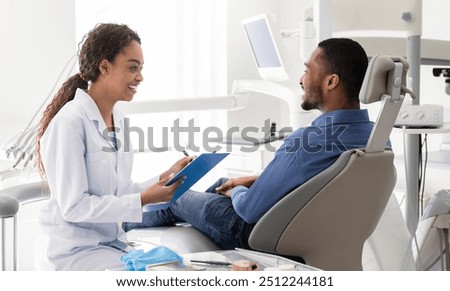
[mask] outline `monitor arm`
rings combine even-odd
[[[290,124],[294,130],[300,127],[302,127],[310,123],[315,116],[314,111],[306,111],[301,108],[300,86],[292,87],[285,86],[281,84],[264,80],[234,80],[232,88],[232,94],[234,95],[252,91],[253,92],[257,92],[273,96],[287,102],[290,112]]]

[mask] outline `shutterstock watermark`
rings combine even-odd
[[[288,152],[295,152],[301,149],[311,153],[330,151],[335,147],[341,150],[347,150],[340,138],[341,134],[348,128],[344,125],[322,127],[308,126],[293,134],[293,128],[287,127],[276,129],[270,119],[266,119],[261,127],[249,126],[241,128],[237,126],[228,128],[225,132],[220,127],[210,126],[203,129],[195,124],[194,118],[187,121],[187,125],[181,125],[180,119],[175,119],[171,127],[162,127],[158,128],[150,127],[144,128],[130,125],[130,118],[125,118],[123,140],[118,138],[121,128],[115,127],[113,131],[104,130],[103,137],[112,145],[101,148],[105,152],[114,152],[122,148],[126,152],[131,151],[131,135],[137,136],[138,144],[133,144],[134,149],[140,152],[148,151],[157,152],[163,152],[170,148],[180,152],[185,150],[186,143],[193,152],[218,152],[224,150],[231,153],[233,146],[239,146],[238,150],[244,152],[255,152],[263,147],[270,152],[274,152],[278,149],[270,141],[284,139],[290,135],[289,145],[283,147]],[[195,144],[197,135],[201,135],[201,146]],[[332,125],[332,117],[326,117],[326,123]],[[162,142],[156,146],[156,141]]]

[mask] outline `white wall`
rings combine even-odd
[[[75,17],[74,0],[0,0],[0,37],[2,41],[0,48],[0,147],[10,138],[25,127],[39,106],[49,93],[65,64],[76,53],[75,30]],[[18,264],[19,270],[33,270],[34,254],[34,237],[38,230],[37,221],[37,212],[40,204],[30,204],[25,206],[20,206],[20,212],[18,216],[18,237],[19,243]],[[11,255],[11,234],[7,231],[7,253]],[[0,181],[0,189],[11,185],[12,180]],[[12,270],[12,257],[8,256],[6,261],[8,270]]]
[[[273,13],[280,22],[280,1],[274,0],[228,0],[227,15],[228,20],[227,29],[227,37],[228,41],[227,46],[228,76],[228,88],[230,91],[233,80],[243,79],[260,79],[260,78],[251,54],[251,50],[245,37],[244,31],[241,24],[242,20],[262,13],[269,12]]]
[[[0,37],[2,41],[0,48],[0,141],[0,146],[15,133],[24,128],[34,112],[47,96],[62,69],[67,61],[75,52],[75,21],[74,0],[1,0],[0,19]]]

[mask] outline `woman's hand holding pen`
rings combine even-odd
[[[179,185],[183,182],[183,178],[179,179],[169,186],[165,186],[170,179],[177,173],[193,160],[196,156],[189,156],[184,150],[183,152],[186,156],[180,159],[170,167],[171,168],[160,175],[160,180],[156,183],[149,187],[141,193],[141,200],[142,206],[149,203],[166,202],[170,200],[174,194]]]
[[[188,164],[196,157],[194,156],[190,156],[186,153],[188,152],[183,151],[185,155],[186,156],[180,159],[174,164],[170,167],[170,169],[166,171],[162,174],[160,175],[160,179],[164,179],[165,178],[171,174],[176,174]]]
[[[175,174],[177,173],[192,161],[195,157],[193,156],[185,156],[179,160],[174,164],[173,164],[169,170],[171,173]]]
[[[151,203],[166,202],[170,200],[174,194],[179,185],[183,182],[184,179],[180,178],[169,186],[166,186],[166,184],[173,176],[173,174],[167,176],[156,183],[150,186],[144,190],[141,194],[141,204],[143,205]]]

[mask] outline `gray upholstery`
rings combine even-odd
[[[285,229],[281,226],[287,226],[293,217],[297,214],[298,210],[308,203],[314,195],[339,173],[347,164],[351,154],[355,153],[355,149],[350,151],[344,152],[332,166],[322,172],[320,177],[314,177],[295,190],[280,201],[270,210],[266,216],[270,214],[271,220],[264,223],[262,219],[260,220],[253,230],[251,238],[253,247],[257,249],[263,249],[270,252],[276,252],[276,247],[279,239]],[[300,195],[296,194],[300,192],[302,193]]]
[[[36,182],[34,183],[22,184],[0,190],[0,217],[2,218],[12,217],[17,218],[15,216],[19,208],[19,203],[21,205],[49,198],[50,194],[47,186],[41,182]],[[14,222],[13,235],[13,270],[17,270],[17,231],[16,222]],[[5,249],[3,244],[2,251],[2,270],[5,270]],[[4,243],[6,237],[4,228],[2,230],[1,238]]]
[[[395,67],[395,62],[401,62],[403,69],[400,86],[401,85],[406,87],[406,78],[409,65],[405,58],[399,57],[393,57],[376,55],[372,57],[370,62],[361,88],[359,97],[361,102],[365,104],[376,102],[381,100],[385,94],[392,95],[392,88],[388,81],[389,73],[393,71]]]
[[[23,184],[14,186],[0,190],[0,196],[4,196],[16,199],[20,204],[24,204],[46,199],[50,197],[50,193],[47,185],[46,185],[41,182],[32,182],[34,183]]]
[[[343,153],[333,165],[321,173],[319,177],[318,176],[314,177],[305,183],[300,187],[296,189],[279,201],[272,209],[268,211],[266,216],[270,215],[272,220],[265,223],[261,219],[255,227],[251,236],[252,246],[258,249],[263,249],[270,252],[276,252],[276,247],[279,239],[284,231],[284,227],[279,226],[287,226],[291,220],[303,206],[307,204],[316,193],[321,189],[341,171],[346,165],[350,157],[355,151],[351,150]]]
[[[397,116],[402,104],[405,93],[409,93],[414,99],[412,92],[406,88],[406,78],[407,70],[409,66],[405,59],[400,57],[392,57],[375,55],[370,62],[359,94],[359,98],[362,103],[369,104],[377,101],[381,101],[381,109],[375,125],[373,129],[366,148],[367,153],[384,151],[388,138],[390,135]]]
[[[196,229],[190,226],[180,226],[176,227],[172,227],[163,232],[161,238],[161,244],[167,247],[180,254],[184,254],[191,253],[211,251],[221,250],[221,248],[215,244],[212,240]]]
[[[249,244],[253,249],[284,255],[302,257],[309,265],[326,270],[362,270],[362,250],[364,243],[374,230],[382,214],[394,187],[396,179],[396,174],[393,162],[393,153],[389,151],[368,155],[360,150],[347,152],[329,169],[316,176],[286,196],[261,218],[250,235]]]
[[[6,218],[13,217],[17,214],[19,207],[19,203],[16,199],[4,196],[0,196],[0,218]]]

